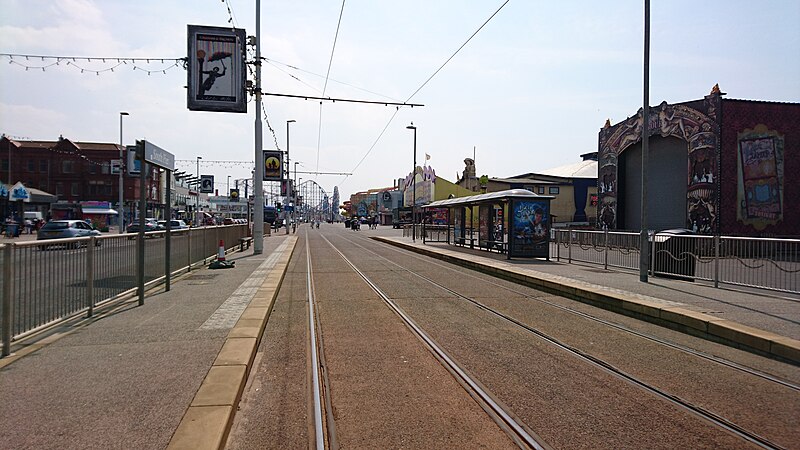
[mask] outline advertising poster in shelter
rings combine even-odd
[[[486,241],[492,240],[490,229],[491,225],[490,220],[490,205],[480,205],[479,210],[479,245],[483,247],[487,246]]]
[[[447,208],[430,208],[429,212],[430,216],[431,223],[435,225],[447,225],[448,221],[449,209]]]
[[[513,208],[511,218],[511,256],[549,257],[549,240],[550,224],[549,201],[512,201]]]
[[[454,242],[458,243],[463,242],[464,234],[464,216],[465,212],[464,208],[454,208]]]

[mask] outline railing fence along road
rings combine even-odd
[[[721,283],[792,293],[800,293],[800,240],[719,236],[707,236],[662,232],[651,235],[649,241],[651,246],[649,271],[651,275],[661,275],[690,280],[702,280],[713,282],[716,288]],[[551,244],[551,257],[558,261],[579,262],[602,265],[606,269],[612,267],[638,271],[640,250],[639,233],[577,230],[560,230],[554,230],[555,239]]]
[[[676,232],[659,232],[651,235],[649,241],[651,247],[649,269],[650,275],[665,276],[689,280],[701,280],[712,282],[716,288],[721,283],[791,293],[800,293],[800,239],[759,238],[695,235],[676,230]],[[640,260],[640,232],[631,232],[552,229],[550,258],[557,261],[578,262],[600,265],[606,269],[615,268],[639,272]],[[477,230],[466,227],[463,234],[456,235],[454,226],[424,226],[417,224],[416,236],[423,241],[457,243],[475,248],[491,250],[504,247],[498,245],[487,246],[477,238]],[[403,226],[403,237],[412,236],[411,225]]]
[[[10,343],[75,316],[85,314],[90,317],[95,306],[134,294],[137,288],[136,269],[136,233],[91,237],[47,240],[0,244],[0,289],[2,356],[10,354]],[[172,275],[191,270],[217,255],[220,240],[224,241],[226,250],[239,245],[239,239],[248,235],[248,225],[230,225],[176,230],[170,230],[170,255],[165,255],[166,231],[148,232],[145,236],[145,288],[165,282],[167,270]]]

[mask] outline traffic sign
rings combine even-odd
[[[238,202],[239,200],[239,189],[231,189],[230,192],[229,197],[229,201],[232,202]]]

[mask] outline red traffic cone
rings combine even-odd
[[[217,260],[220,261],[225,261],[225,252],[224,241],[220,239],[219,243],[219,247]]]

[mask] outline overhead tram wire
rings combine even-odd
[[[339,17],[337,22],[337,26],[333,43],[329,60],[329,64],[327,70],[322,95],[325,96],[329,77],[332,66],[332,63],[335,52],[336,45],[343,15],[346,0],[342,0],[342,3]],[[323,103],[321,100],[319,106],[318,131],[316,163],[316,170],[319,170],[319,159],[321,140],[322,119]]]
[[[404,103],[408,102],[434,78],[471,40],[503,9],[510,0],[506,0],[458,49],[424,82],[412,93]],[[396,116],[399,111],[399,107],[398,107],[372,145],[359,162],[350,172],[353,174],[375,147]],[[350,175],[344,177],[339,184],[344,183]]]

